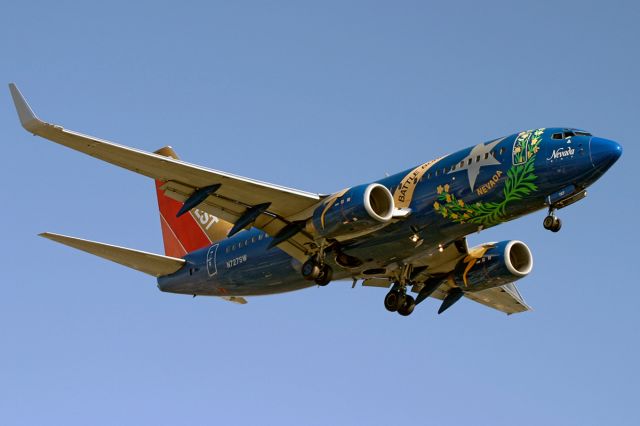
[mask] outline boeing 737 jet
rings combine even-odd
[[[165,255],[161,255],[52,233],[42,233],[44,237],[155,276],[161,291],[181,294],[217,296],[232,302],[246,303],[245,296],[268,295],[326,285],[335,280],[361,281],[361,285],[388,288],[384,301],[385,309],[407,316],[429,296],[442,300],[438,313],[442,313],[463,297],[509,314],[530,310],[514,284],[533,270],[532,253],[526,244],[517,240],[490,242],[469,249],[465,236],[542,209],[549,211],[542,226],[555,233],[562,227],[556,211],[585,198],[587,188],[601,177],[619,158],[623,150],[618,143],[572,128],[541,128],[523,131],[464,149],[373,182],[354,185],[330,195],[312,193],[271,184],[181,161],[170,146],[150,153],[75,132],[37,118],[14,83],[9,86],[22,126],[29,132],[65,146],[154,179],[158,200]]]

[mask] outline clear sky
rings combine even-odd
[[[41,117],[76,130],[150,151],[169,144],[187,161],[300,189],[328,193],[415,166],[437,156],[524,129],[557,126],[579,127],[622,143],[623,158],[590,190],[586,200],[559,212],[565,226],[557,235],[542,229],[543,211],[470,237],[470,244],[507,239],[525,240],[535,254],[534,272],[518,284],[533,312],[508,317],[465,299],[439,317],[435,300],[426,301],[408,319],[384,311],[382,289],[356,287],[344,282],[278,296],[253,298],[243,307],[212,298],[182,296],[160,293],[153,278],[37,237],[38,232],[51,231],[162,253],[162,241],[152,181],[27,134],[20,128],[6,86],[0,92],[2,218],[0,324],[0,424],[215,424],[324,425],[329,424],[640,425],[637,405],[640,367],[638,257],[638,120],[640,116],[640,7],[636,1],[435,2],[419,1],[223,2],[5,1],[0,19],[0,82],[16,82]]]

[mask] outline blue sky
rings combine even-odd
[[[524,129],[557,126],[580,127],[623,144],[624,156],[591,190],[585,200],[560,212],[564,225],[559,235],[542,230],[543,211],[470,237],[470,244],[507,239],[523,239],[534,252],[534,272],[518,284],[533,312],[509,317],[464,300],[439,317],[436,301],[426,301],[407,319],[384,311],[383,290],[340,283],[283,295],[253,299],[243,307],[210,298],[192,298],[158,292],[153,278],[38,238],[38,232],[51,231],[157,252],[163,249],[152,181],[26,134],[19,126],[7,89],[0,91],[3,206],[0,215],[5,226],[0,256],[4,276],[0,301],[0,424],[414,424],[640,424],[636,405],[640,368],[637,257],[638,146],[640,8],[636,2],[270,2],[7,2],[0,18],[1,82],[16,81],[39,115],[65,127],[150,151],[170,144],[188,161],[300,189],[326,193],[384,176],[467,146]]]

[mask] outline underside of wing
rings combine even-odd
[[[320,195],[255,180],[191,164],[177,159],[124,146],[69,130],[41,120],[35,115],[18,89],[14,84],[10,84],[10,89],[22,126],[29,132],[99,159],[166,183],[161,187],[166,195],[181,202],[197,198],[199,203],[192,205],[234,224],[253,207],[259,205],[268,206],[247,226],[254,225],[274,237],[307,210],[316,205],[321,199]],[[295,236],[283,240],[279,247],[299,260],[307,259],[307,247],[314,242],[311,237],[303,232],[298,232]],[[198,197],[198,189],[216,187],[216,189],[202,198]]]
[[[410,280],[413,284],[411,291],[418,294],[416,299],[418,304],[427,297],[432,297],[443,301],[450,292],[457,290],[456,285],[450,277],[458,263],[468,255],[475,256],[479,248],[469,249],[465,239],[461,239],[444,247],[433,250],[425,249],[425,253],[419,257],[404,259],[403,263],[411,263],[414,267],[414,273],[410,276]],[[523,312],[531,310],[522,297],[514,283],[508,284],[479,291],[471,291],[463,290],[463,295],[469,299],[508,314]],[[363,286],[389,288],[400,273],[400,268],[393,270],[387,270],[386,276],[366,278],[363,282]],[[430,281],[434,283],[435,287],[429,285]]]
[[[511,283],[500,287],[496,287],[481,291],[465,293],[465,297],[489,307],[505,313],[509,315],[516,313],[524,312],[532,310],[526,303],[520,294],[515,284]]]

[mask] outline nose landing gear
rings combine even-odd
[[[544,228],[553,232],[557,232],[561,229],[562,223],[560,219],[555,215],[555,209],[550,207],[549,213],[545,218],[543,222],[543,226]]]

